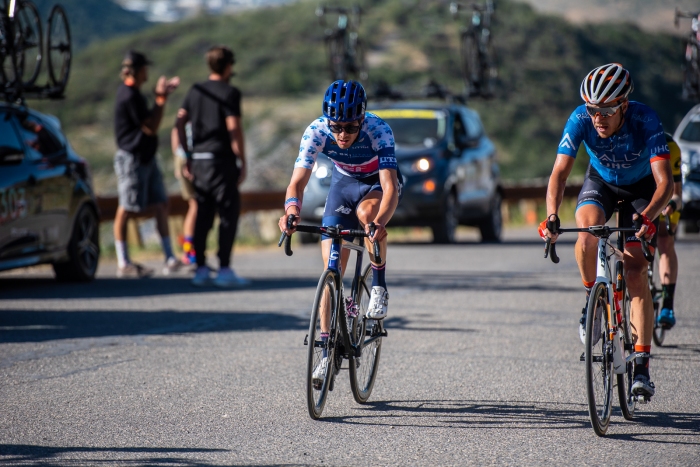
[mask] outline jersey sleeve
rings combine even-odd
[[[670,160],[670,151],[666,140],[666,136],[661,123],[656,114],[652,111],[644,125],[646,145],[649,150],[650,156],[650,162],[653,163],[662,160]]]
[[[380,118],[376,117],[370,122],[368,122],[367,132],[371,139],[373,151],[377,154],[379,161],[379,169],[398,169],[395,153],[395,144],[393,132],[389,125]]]
[[[294,165],[294,168],[303,168],[311,170],[317,158],[319,152],[322,152],[322,148],[324,147],[326,137],[321,130],[322,120],[320,118],[308,126],[302,137],[299,150],[299,153]]]
[[[583,122],[590,119],[584,108],[578,107],[571,115],[567,121],[559,145],[557,153],[566,155],[575,158],[580,145],[584,138],[584,131]]]

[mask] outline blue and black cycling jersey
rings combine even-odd
[[[661,123],[657,115],[650,107],[635,101],[630,101],[622,126],[614,135],[608,138],[600,138],[584,105],[579,106],[571,115],[567,122],[559,145],[558,152],[575,158],[581,142],[590,158],[591,165],[604,181],[617,186],[630,185],[651,174],[651,164],[657,160],[670,159],[670,152]]]

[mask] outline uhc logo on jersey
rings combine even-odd
[[[574,148],[574,144],[571,138],[568,133],[566,133],[560,142],[559,147],[562,147],[567,148],[573,150]]]
[[[652,151],[652,154],[669,154],[670,152],[668,145],[663,145],[655,147]]]

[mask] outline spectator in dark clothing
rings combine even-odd
[[[140,88],[148,79],[148,67],[151,63],[142,53],[129,51],[122,62],[121,78],[123,82],[117,90],[115,112],[115,134],[118,149],[115,156],[114,166],[118,181],[119,205],[115,216],[114,227],[115,246],[118,260],[117,277],[146,277],[152,275],[153,271],[130,260],[126,242],[127,221],[133,214],[154,211],[165,257],[163,273],[168,274],[178,269],[181,263],[174,257],[171,244],[167,219],[167,196],[164,186],[161,172],[155,159],[158,143],[157,131],[161,122],[164,106],[168,97],[179,85],[179,77],[168,79],[162,75],[155,85],[155,105],[149,111],[146,99],[140,92]]]
[[[250,282],[240,277],[230,268],[230,257],[236,234],[240,209],[240,196],[238,187],[244,180],[246,172],[243,131],[241,123],[240,91],[227,83],[233,75],[234,53],[224,46],[214,46],[207,52],[206,58],[210,71],[209,80],[195,84],[189,91],[178,113],[176,127],[187,158],[186,174],[192,178],[198,207],[194,233],[194,245],[197,267],[192,283],[198,287],[210,284],[210,272],[205,262],[206,239],[217,211],[220,219],[219,232],[219,271],[213,283],[221,288],[245,285]],[[192,124],[192,148],[188,145],[184,126],[190,120]]]

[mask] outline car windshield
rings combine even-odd
[[[692,116],[690,120],[684,129],[679,139],[686,141],[691,142],[700,142],[700,114],[695,114],[697,115]]]
[[[417,146],[432,147],[445,136],[445,112],[437,110],[411,109],[383,109],[370,111],[385,121],[393,130],[396,145]]]

